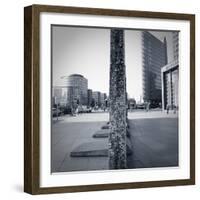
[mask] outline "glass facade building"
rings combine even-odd
[[[168,109],[177,109],[179,105],[179,59],[179,37],[178,32],[174,32],[172,33],[173,41],[173,61],[164,66],[161,71],[162,83],[162,106],[163,110]]]
[[[69,106],[70,106],[75,103],[76,104],[83,105],[87,105],[88,103],[88,81],[84,76],[77,74],[73,74],[71,75],[63,78],[62,77],[63,81],[61,86],[54,86],[53,91],[53,96],[56,97],[58,103],[63,105],[64,106],[68,105]]]
[[[161,103],[161,68],[165,65],[167,64],[167,44],[166,39],[165,37],[163,42],[147,31],[143,31],[142,34],[142,54],[143,84],[143,98],[144,102],[149,102],[153,104],[157,104],[157,105]]]
[[[81,105],[87,105],[88,101],[88,94],[87,96],[88,88],[88,80],[83,76],[79,74],[73,74],[65,78],[66,84],[66,86],[68,90],[67,96],[68,98],[68,102],[70,103],[76,101],[76,103],[80,104]]]

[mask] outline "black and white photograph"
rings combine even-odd
[[[51,148],[51,173],[105,170],[149,168],[174,167],[179,167],[179,51],[179,31],[169,30],[155,30],[94,27],[51,25]]]
[[[24,54],[25,92],[24,107],[25,113],[24,131],[24,168],[25,192],[32,194],[42,194],[140,188],[185,185],[195,185],[195,15],[182,13],[155,12],[135,10],[123,10],[91,8],[45,5],[33,5],[25,8],[25,16],[24,20],[25,33]]]

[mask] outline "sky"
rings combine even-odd
[[[77,27],[57,26],[52,26],[52,69],[53,85],[62,85],[63,81],[60,77],[76,73],[82,75],[88,79],[88,88],[97,91],[108,93],[109,89],[109,78],[110,56],[110,29],[100,28]],[[142,61],[141,30],[124,30],[125,50],[125,59],[127,82],[127,91],[130,98],[135,98],[138,102],[142,97]],[[158,39],[163,40],[166,36],[168,48],[168,63],[172,58],[172,32],[151,31]]]

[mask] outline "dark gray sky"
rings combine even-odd
[[[53,85],[60,85],[63,81],[59,78],[62,76],[67,76],[74,73],[82,74],[86,78],[88,79],[88,86],[91,90],[105,92],[108,94],[109,88],[109,76],[110,54],[110,29],[91,28],[79,27],[53,26],[52,31],[53,35],[52,36],[53,45],[52,52],[53,63],[52,67],[53,79]],[[142,63],[141,40],[141,31],[133,30],[125,30],[125,59],[127,79],[127,90],[129,97],[133,97],[139,100],[142,93]],[[151,31],[151,33],[161,40],[165,37],[167,38],[168,48],[168,63],[172,58],[172,32],[157,32]]]

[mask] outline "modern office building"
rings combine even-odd
[[[177,109],[179,105],[179,33],[178,31],[172,33],[173,41],[173,60],[162,68],[161,72],[162,82],[162,106],[163,110],[168,109]]]
[[[172,32],[173,42],[173,58],[174,60],[178,60],[179,58],[179,33],[177,30],[176,32]]]
[[[105,102],[106,96],[105,98],[105,93],[100,93],[100,102],[101,106],[105,106]]]
[[[87,92],[88,104],[86,105],[91,106],[92,105],[92,101],[93,99],[92,94],[92,90],[90,89],[88,89]]]
[[[98,91],[94,91],[93,93],[92,91],[92,96],[94,100],[96,106],[101,106],[101,93]]]
[[[161,68],[167,64],[167,42],[165,37],[163,41],[159,40],[159,39],[149,32],[147,31],[143,31],[142,34],[142,66],[143,72],[142,70],[143,77],[143,81],[142,79],[143,85],[143,98],[144,102],[149,102],[153,104],[157,104],[157,105],[161,103],[161,98],[162,94],[161,89]]]
[[[53,105],[55,104],[59,104],[61,106],[66,106],[67,102],[68,102],[67,97],[67,95],[68,91],[66,87],[62,86],[56,86],[54,87],[53,88],[53,92],[52,90],[53,94],[53,99],[52,103]]]
[[[98,91],[92,91],[92,89],[88,89],[88,80],[83,76],[79,74],[73,74],[69,76],[64,76],[59,80],[63,80],[59,83],[59,85],[53,87],[52,96],[52,105],[58,104],[60,106],[72,106],[77,107],[75,106],[82,105],[92,107],[96,106],[100,107],[108,105],[107,104],[107,97],[106,93],[102,93]]]
[[[87,105],[88,103],[88,80],[83,76],[79,74],[73,74],[71,75],[63,78],[62,85],[56,86],[53,89],[53,94],[59,102],[64,101],[65,103],[65,105],[69,105],[70,106],[75,103],[76,104],[83,105]]]
[[[87,95],[88,87],[88,80],[83,76],[79,74],[73,74],[69,76],[68,75],[65,79],[67,89],[68,87],[68,92],[67,97],[68,95],[68,101],[71,102],[75,101],[80,105],[87,105],[88,101]]]

